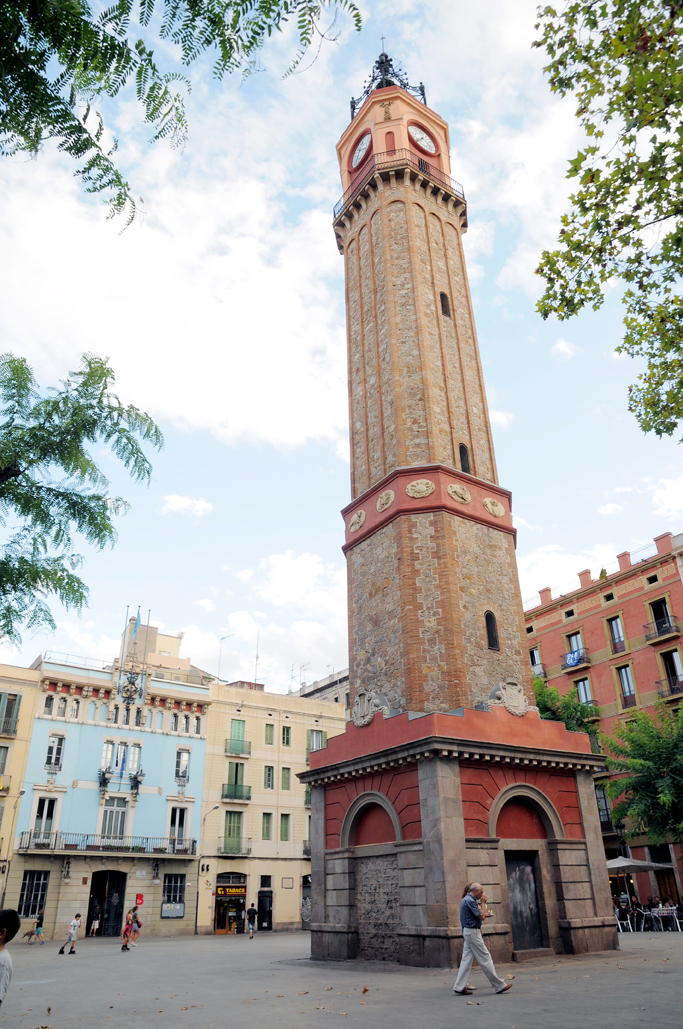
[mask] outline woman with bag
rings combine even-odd
[[[132,910],[132,921],[131,946],[137,946],[136,942],[139,936],[143,924],[139,916],[137,904]]]

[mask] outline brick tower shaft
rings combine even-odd
[[[345,260],[350,412],[352,504],[344,511],[349,582],[350,680],[353,695],[362,690],[381,694],[397,710],[445,711],[483,701],[501,680],[512,679],[525,686],[532,704],[531,677],[515,557],[510,494],[499,487],[462,243],[468,213],[461,187],[450,178],[448,125],[400,85],[386,85],[371,92],[337,145],[344,194],[335,211],[334,229]]]

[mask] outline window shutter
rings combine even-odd
[[[310,728],[307,731],[307,753],[310,753],[311,749],[311,736],[312,732]]]
[[[323,730],[322,735],[322,748],[325,748],[327,745],[327,732]]]

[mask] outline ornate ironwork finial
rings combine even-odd
[[[360,97],[356,99],[352,98],[350,102],[351,120],[355,117],[356,112],[374,90],[391,86],[397,85],[412,94],[420,97],[422,101],[426,106],[426,94],[423,82],[416,86],[411,86],[405,73],[399,65],[395,65],[391,57],[383,50],[374,64],[370,78],[365,84],[363,92]],[[384,36],[382,42],[384,47]]]

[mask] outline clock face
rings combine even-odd
[[[352,158],[352,168],[356,168],[363,160],[367,152],[371,142],[371,133],[367,132],[361,139],[357,145]]]
[[[432,139],[424,129],[416,125],[410,125],[408,129],[410,135],[414,141],[416,143],[424,150],[431,154],[436,154],[436,145]]]

